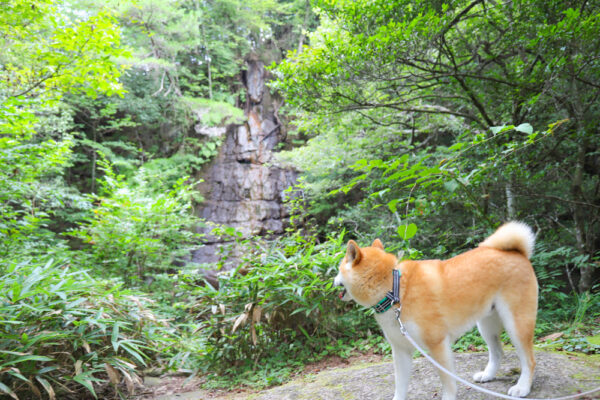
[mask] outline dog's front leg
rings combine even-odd
[[[449,371],[454,373],[454,369],[453,354],[450,345],[450,341],[447,337],[446,339],[434,345],[429,344],[430,353],[434,359]],[[443,390],[442,400],[456,400],[457,387],[455,379],[440,370],[438,370],[439,375],[442,382]]]
[[[412,363],[412,352],[409,346],[403,346],[398,344],[390,343],[391,345],[393,358],[395,377],[395,392],[393,400],[405,400],[406,398],[411,371]]]

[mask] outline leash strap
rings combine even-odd
[[[393,286],[392,291],[387,292],[386,295],[379,303],[372,307],[377,314],[382,313],[388,310],[391,306],[395,304],[400,303],[400,297],[399,293],[400,289],[400,283],[401,271],[397,269],[393,269]]]
[[[396,318],[400,326],[400,330],[404,337],[429,361],[437,368],[443,372],[467,386],[468,386],[478,391],[500,398],[511,400],[523,400],[523,398],[510,396],[491,391],[480,386],[474,384],[456,375],[445,368],[423,350],[408,333],[401,320],[401,306],[395,309]],[[526,398],[526,400],[566,400],[579,398],[600,391],[600,387],[581,393],[555,398],[538,399],[530,398]]]

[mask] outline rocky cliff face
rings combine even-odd
[[[286,218],[288,214],[283,203],[283,191],[296,181],[296,172],[284,169],[274,164],[273,150],[282,139],[282,132],[277,115],[277,104],[265,86],[268,74],[261,61],[251,60],[247,62],[247,70],[243,77],[247,92],[247,98],[245,107],[246,123],[239,125],[230,125],[226,128],[224,140],[218,155],[202,172],[203,182],[199,188],[205,199],[199,211],[200,216],[206,220],[236,228],[246,237],[257,235],[278,234],[283,232]],[[205,246],[193,254],[193,261],[199,263],[211,263],[220,260],[219,247],[229,244],[220,238],[207,235]]]

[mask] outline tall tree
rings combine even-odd
[[[460,167],[464,174],[472,178],[469,187],[462,188],[482,218],[490,211],[489,204],[503,202],[502,216],[524,216],[533,203],[548,205],[549,198],[557,202],[551,215],[538,215],[550,229],[561,231],[565,242],[572,242],[587,261],[580,263],[579,291],[590,290],[595,266],[592,259],[600,248],[600,172],[596,154],[600,146],[598,137],[600,81],[600,6],[586,1],[555,1],[523,0],[501,3],[486,0],[458,1],[451,4],[423,1],[359,1],[319,1],[323,19],[321,27],[311,38],[311,46],[300,53],[295,53],[279,67],[281,78],[279,85],[287,94],[288,102],[314,117],[324,118],[347,112],[369,119],[374,126],[395,127],[401,137],[410,137],[409,144],[432,149],[449,143],[443,125],[459,119],[463,125],[461,133],[452,135],[450,144],[480,143]],[[545,132],[547,125],[563,121],[551,134],[518,152],[514,151],[515,140],[523,144],[536,128]],[[445,116],[434,131],[429,128],[431,115]],[[562,170],[570,178],[554,185]],[[517,127],[509,132],[498,127],[504,125]],[[501,152],[507,152],[504,158],[496,157]]]
[[[118,79],[124,69],[113,61],[126,53],[120,46],[120,31],[112,14],[107,10],[90,13],[77,13],[69,1],[38,0],[34,1],[8,0],[0,9],[0,45],[4,50],[0,56],[0,222],[0,239],[3,254],[17,255],[14,249],[34,249],[42,245],[49,210],[63,204],[68,191],[60,182],[62,174],[71,157],[72,137],[69,132],[72,127],[72,119],[62,100],[65,94],[74,93],[89,96],[120,94],[124,91]],[[29,247],[23,246],[23,242],[29,243]]]

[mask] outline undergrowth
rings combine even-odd
[[[260,242],[248,246],[238,267],[219,276],[219,290],[207,285],[199,287],[191,284],[185,289],[194,294],[195,301],[185,308],[198,321],[195,330],[203,340],[202,352],[197,366],[198,372],[207,375],[207,387],[233,387],[241,385],[256,387],[272,386],[283,382],[304,365],[331,355],[348,357],[356,350],[380,352],[388,351],[372,317],[360,307],[340,301],[337,295],[338,289],[331,287],[342,256],[344,233],[320,243],[297,233],[268,243]]]
[[[203,375],[206,388],[267,387],[284,383],[309,364],[331,356],[346,358],[359,353],[390,354],[390,348],[370,312],[352,303],[341,302],[332,283],[343,254],[345,236],[343,232],[321,242],[296,232],[272,241],[247,241],[238,268],[219,274],[219,290],[200,282],[197,272],[186,270],[158,275],[144,296],[122,287],[118,280],[98,279],[64,261],[47,261],[32,257],[26,262],[10,262],[0,270],[0,391],[14,398],[26,399],[30,396],[54,398],[77,398],[84,395],[101,397],[108,392],[124,398],[133,392],[142,370],[151,367]],[[599,347],[584,337],[599,334],[599,295],[553,296],[545,290],[545,303],[541,304],[536,331],[537,338],[559,331],[564,333],[553,348],[596,354]],[[459,339],[453,348],[457,351],[486,351],[485,344],[475,329]],[[556,313],[553,298],[560,302],[561,316]],[[562,319],[562,313],[570,313],[570,319]],[[509,343],[505,333],[501,340]]]
[[[167,353],[173,343],[170,329],[157,318],[150,308],[150,301],[112,281],[94,279],[86,272],[52,260],[41,262],[35,259],[10,263],[0,268],[0,391],[15,399],[40,398],[59,399],[97,397],[99,389],[110,391],[123,397],[134,392],[135,386],[141,382],[140,375],[143,368],[154,362],[160,352]]]

